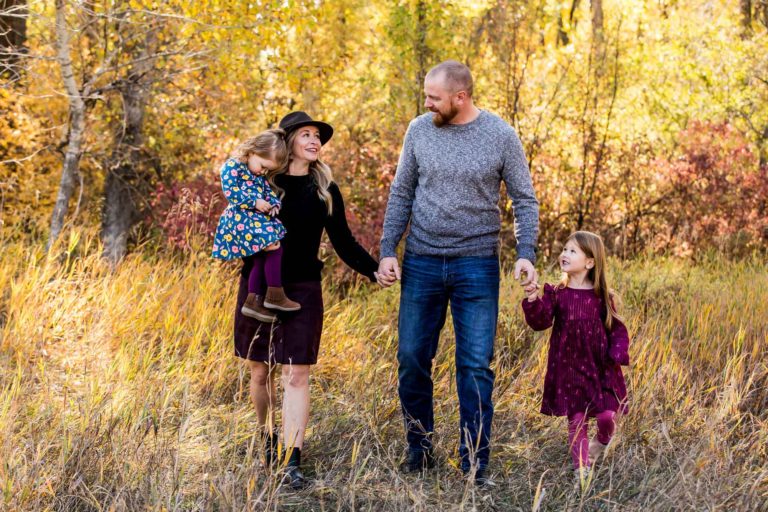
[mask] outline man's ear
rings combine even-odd
[[[463,103],[464,102],[468,99],[468,95],[467,92],[462,90],[457,93],[456,94],[457,102]]]

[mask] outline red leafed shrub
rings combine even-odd
[[[399,148],[393,148],[376,144],[355,145],[351,150],[338,151],[333,155],[335,179],[341,190],[344,197],[347,219],[350,229],[360,245],[378,260],[379,245],[390,186],[394,177]],[[333,251],[323,243],[320,253],[321,259],[327,259],[327,264],[333,268],[332,274],[334,282],[342,286],[354,283],[359,279],[355,273],[336,258]]]
[[[395,172],[395,164],[382,164],[378,175],[371,177],[369,182],[362,184],[356,182],[357,193],[352,200],[347,200],[347,218],[352,231],[361,245],[369,251],[378,251],[389,192],[389,188]]]
[[[758,160],[744,136],[728,123],[718,124],[695,122],[679,135],[680,156],[674,161],[659,160],[659,169],[666,177],[670,191],[669,200],[665,206],[668,228],[666,232],[667,244],[683,255],[697,249],[717,248],[737,256],[765,246],[768,241],[768,167],[759,167]]]
[[[161,184],[157,187],[151,201],[154,223],[162,230],[165,242],[173,248],[184,250],[203,250],[210,246],[221,214],[227,204],[222,192],[218,178],[212,174],[197,177],[190,181],[179,183],[169,186]]]

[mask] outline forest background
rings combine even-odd
[[[0,92],[0,195],[3,229],[38,240],[57,237],[64,225],[101,228],[109,257],[118,260],[133,246],[149,241],[181,249],[205,250],[224,202],[219,191],[217,169],[237,142],[275,124],[288,111],[302,109],[335,125],[336,135],[324,154],[350,203],[349,219],[364,246],[375,251],[403,134],[410,119],[424,112],[422,84],[427,69],[449,57],[468,63],[476,78],[476,104],[509,120],[522,138],[541,205],[540,248],[545,256],[570,231],[585,227],[601,233],[616,256],[629,257],[648,250],[684,255],[713,247],[739,257],[765,245],[768,236],[766,167],[768,163],[768,59],[766,55],[768,12],[765,1],[517,1],[455,2],[444,1],[102,2],[28,2],[4,0],[4,85]],[[502,195],[503,244],[514,246],[511,202]]]

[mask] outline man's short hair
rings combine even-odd
[[[430,69],[426,77],[433,78],[441,76],[450,92],[454,94],[460,91],[466,91],[468,96],[472,98],[473,90],[473,81],[471,73],[467,66],[455,60],[447,60]]]

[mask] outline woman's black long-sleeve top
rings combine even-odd
[[[323,230],[327,232],[332,246],[342,260],[354,270],[375,282],[374,272],[378,270],[378,264],[356,240],[348,227],[343,199],[339,189],[335,183],[331,183],[328,189],[333,201],[333,214],[328,215],[326,205],[318,195],[316,186],[311,175],[297,176],[282,174],[275,177],[275,183],[285,192],[282,201],[282,206],[278,217],[285,226],[287,233],[281,242],[283,247],[282,266],[282,280],[289,283],[320,280],[323,263],[317,258]]]

